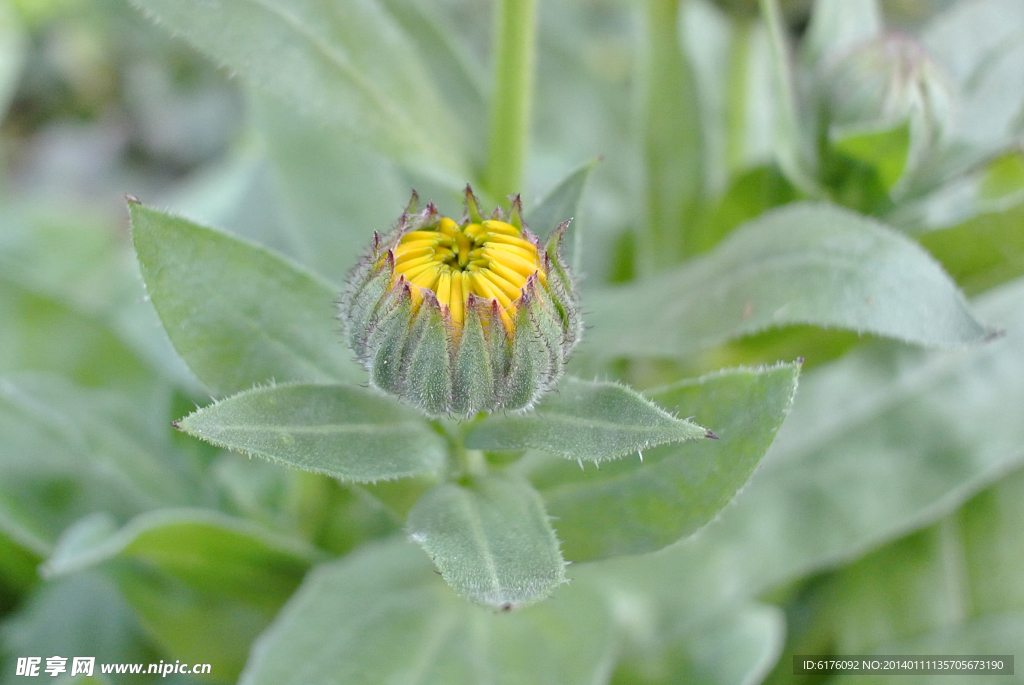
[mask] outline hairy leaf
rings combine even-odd
[[[527,223],[534,232],[543,237],[549,236],[552,231],[564,221],[573,220],[563,238],[563,257],[575,273],[579,272],[582,246],[582,234],[580,230],[578,214],[580,202],[591,172],[599,160],[595,159],[581,165],[571,172],[544,196],[527,214]]]
[[[173,657],[185,661],[211,663],[213,673],[228,680],[237,676],[246,659],[251,641],[266,626],[298,586],[317,552],[299,541],[274,534],[253,523],[207,510],[168,509],[144,514],[116,532],[111,521],[101,515],[85,519],[68,531],[43,569],[48,577],[73,574],[97,565],[114,563],[114,577],[148,630]]]
[[[567,559],[578,561],[654,551],[691,534],[718,515],[750,477],[788,413],[796,387],[799,365],[787,364],[769,368],[727,370],[646,393],[651,399],[713,427],[720,440],[666,445],[644,452],[643,460],[625,459],[582,473],[571,464],[549,458],[527,460],[521,464],[545,500]]]
[[[507,610],[543,599],[565,580],[563,559],[540,497],[527,482],[505,476],[491,475],[467,485],[448,483],[436,487],[419,500],[409,513],[408,526],[410,537],[429,554],[445,579],[459,594],[482,604]]]
[[[458,598],[434,572],[425,554],[406,542],[371,545],[343,559],[315,569],[272,626],[254,645],[252,656],[240,681],[244,685],[297,685],[312,682],[409,682],[443,685],[538,683],[554,685],[589,685],[607,678],[615,642],[604,603],[588,589],[571,587],[548,602],[516,611],[496,613]]]
[[[1024,460],[1024,427],[1013,412],[1024,403],[1024,344],[1024,283],[1019,281],[987,296],[978,306],[980,313],[1011,331],[1004,337],[966,352],[930,352],[879,344],[804,375],[795,407],[776,440],[768,461],[732,506],[695,535],[658,556],[642,560],[613,560],[591,571],[597,575],[610,574],[625,587],[635,584],[671,598],[680,610],[699,611],[744,597],[753,597],[781,583],[861,555],[867,550],[938,519]]]
[[[452,118],[412,44],[395,20],[376,2],[325,3],[314,0],[287,3],[282,0],[225,0],[212,4],[199,0],[135,0],[135,4],[164,25],[259,87],[328,123],[339,123],[388,154],[422,167],[438,167],[465,178],[465,163]]]
[[[258,456],[301,469],[330,475],[343,480],[363,482],[392,479],[435,472],[443,465],[446,452],[443,438],[431,429],[417,412],[400,404],[395,400],[368,389],[341,385],[288,385],[249,390],[198,410],[176,424],[180,430],[219,446]]]
[[[267,380],[320,382],[362,378],[341,342],[332,302],[338,295],[329,284],[265,249],[131,201],[133,239],[147,290],[172,344],[198,378],[215,394],[230,394]]]
[[[615,383],[585,381],[569,377],[560,383],[556,392],[549,394],[532,413],[522,414],[492,415],[472,427],[467,436],[467,446],[473,449],[498,450],[512,450],[534,448],[561,455],[567,458],[601,462],[667,443],[709,437],[706,429],[687,420],[677,418],[629,388]]]
[[[827,204],[799,203],[771,211],[737,229],[712,252],[670,272],[623,287],[596,292],[584,301],[590,313],[587,349],[593,354],[674,357],[684,356],[733,338],[772,327],[799,323],[856,330],[927,345],[954,346],[982,340],[991,332],[976,320],[955,285],[930,256],[912,242],[872,220]]]
[[[171,461],[169,447],[138,430],[140,421],[121,397],[99,390],[83,390],[58,377],[23,375],[0,379],[0,511],[0,526],[15,540],[37,553],[45,553],[61,531],[81,516],[103,509],[122,521],[150,508],[191,503],[198,495],[197,476],[183,460]]]

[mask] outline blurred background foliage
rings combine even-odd
[[[502,617],[462,604],[433,578],[423,553],[393,540],[422,483],[352,487],[230,454],[173,432],[170,423],[209,397],[169,344],[137,275],[122,198],[125,193],[274,248],[338,284],[373,231],[390,227],[412,187],[454,213],[462,184],[486,175],[492,15],[490,3],[465,0],[302,1],[289,17],[311,36],[322,30],[397,102],[405,117],[388,123],[347,99],[346,86],[303,66],[302,46],[271,35],[259,42],[231,12],[245,3],[99,0],[0,0],[0,645],[0,683],[13,682],[16,656],[92,655],[100,662],[211,662],[211,682],[249,682],[305,682],[330,673],[340,681],[481,682],[745,683],[790,681],[792,653],[1012,653],[1024,643],[1024,280],[1024,11],[1017,0],[887,0],[875,16],[872,2],[710,0],[546,0],[539,5],[536,81],[523,196],[535,199],[596,156],[580,212],[584,306],[594,310],[594,340],[576,358],[576,373],[617,377],[645,389],[727,366],[806,359],[795,407],[762,467],[734,504],[706,529],[656,555],[574,565],[571,585],[543,605]],[[666,315],[645,294],[708,289],[741,271],[755,238],[733,230],[774,208],[803,199],[823,200],[876,219],[892,239],[924,246],[965,293],[976,318],[1004,334],[970,346],[938,326],[898,334],[905,309],[859,325],[813,311],[751,323],[710,318],[675,354],[645,344],[605,302],[636,301],[638,318],[660,322]],[[346,646],[325,657],[314,650],[318,638]],[[947,313],[922,304],[928,322]],[[143,682],[147,677],[109,676],[110,682]],[[282,618],[265,631],[300,586]]]

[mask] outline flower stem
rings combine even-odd
[[[644,47],[642,64],[643,104],[643,153],[646,172],[645,204],[646,213],[640,264],[644,273],[649,273],[674,265],[691,254],[687,234],[695,224],[698,204],[703,190],[703,139],[695,80],[689,64],[682,51],[679,30],[680,0],[647,0],[645,10]]]
[[[498,0],[495,27],[495,65],[494,92],[492,100],[490,141],[486,177],[488,191],[494,196],[499,197],[519,192],[522,179],[525,154],[529,132],[535,50],[536,16],[536,0]]]

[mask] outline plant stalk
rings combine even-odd
[[[687,233],[696,223],[698,206],[703,190],[703,136],[699,103],[693,72],[681,48],[679,21],[681,0],[649,0],[646,4],[644,32],[645,49],[642,64],[643,102],[642,106],[643,152],[646,173],[645,186],[645,215],[640,266],[642,273],[649,274],[680,262],[690,255]]]
[[[486,186],[491,195],[499,198],[520,192],[530,125],[535,55],[536,25],[536,0],[498,0],[495,27],[495,66],[494,91],[492,99],[490,140],[486,174]]]

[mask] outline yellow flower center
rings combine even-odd
[[[414,297],[418,302],[422,297],[420,289],[433,290],[440,304],[449,307],[452,322],[459,327],[463,326],[469,293],[499,302],[503,323],[509,331],[516,311],[514,303],[520,296],[529,276],[539,271],[539,260],[536,247],[523,238],[519,230],[504,221],[490,220],[460,226],[445,216],[434,229],[413,231],[404,235],[394,250],[396,273],[403,275],[411,283]],[[538,278],[545,278],[542,271]]]

